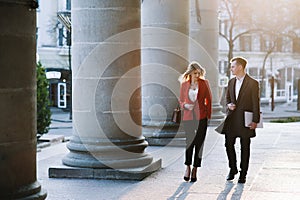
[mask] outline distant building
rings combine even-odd
[[[300,78],[300,53],[294,48],[293,41],[289,41],[289,45],[282,46],[282,48],[278,49],[269,56],[266,63],[265,69],[266,73],[266,77],[264,77],[263,83],[264,87],[262,89],[261,95],[261,99],[262,103],[270,102],[271,90],[270,82],[272,75],[275,79],[274,88],[274,94],[275,102],[286,102],[297,101],[298,91],[298,81]],[[245,41],[240,40],[236,46],[238,50],[234,51],[234,55],[242,56],[248,59],[247,72],[261,83],[262,83],[262,76],[263,62],[266,52],[262,51],[263,45],[263,41],[259,40],[258,36],[250,35],[247,39],[247,45],[245,45]],[[220,37],[219,48],[219,68],[220,76],[226,76],[226,69],[228,65],[227,56],[228,51],[227,46]]]
[[[300,41],[286,37],[281,38],[274,52],[268,58],[265,67],[265,77],[262,76],[263,66],[263,62],[267,47],[270,45],[270,40],[263,38],[260,35],[252,34],[242,36],[235,44],[234,55],[242,56],[248,59],[249,63],[246,71],[263,85],[261,95],[261,100],[264,104],[270,102],[271,89],[270,82],[272,75],[275,81],[274,86],[274,92],[275,102],[289,102],[297,100],[298,92],[298,81],[300,78]],[[70,17],[71,7],[71,0],[39,0],[39,7],[37,11],[37,52],[42,65],[46,67],[47,75],[50,82],[50,99],[53,106],[64,108],[68,108],[70,92],[68,88],[69,78],[69,74],[71,67],[70,59],[71,53],[70,49],[71,41],[71,34],[66,28],[58,19],[57,13],[68,13]],[[220,36],[219,41],[219,71],[222,82],[226,81],[226,69],[228,65],[227,57],[228,49],[228,45],[224,39]],[[219,29],[225,29],[229,27],[223,24]]]
[[[49,88],[51,105],[56,107],[65,108],[69,108],[69,103],[70,91],[68,86],[70,75],[69,77],[71,66],[70,60],[71,52],[70,44],[71,46],[71,34],[58,19],[57,15],[61,12],[70,14],[71,6],[71,0],[39,0],[39,7],[37,10],[37,52],[39,60],[46,69],[46,74],[50,84]]]
[[[274,49],[270,55],[267,58],[265,65],[265,73],[263,73],[263,62],[268,49],[269,49],[274,41],[274,39],[269,36],[256,33],[250,33],[241,36],[235,42],[233,56],[242,56],[248,59],[249,62],[247,68],[248,73],[260,82],[261,90],[261,102],[266,103],[270,102],[271,90],[271,78],[274,77],[274,98],[275,102],[286,102],[297,101],[298,91],[298,81],[300,78],[300,40],[285,36],[279,37],[276,38],[276,44]],[[226,72],[228,64],[228,60],[227,56],[228,52],[228,45],[224,38],[220,36],[219,39],[219,69],[220,77],[226,77]],[[221,33],[227,34],[229,29],[230,22],[226,14],[222,12],[221,16],[219,16],[220,22],[219,29]],[[250,9],[246,6],[247,10],[239,13],[241,19],[243,18],[256,18],[251,13],[247,13]],[[235,26],[235,30],[242,32],[249,29],[249,20],[248,23],[243,24],[239,24],[240,26]],[[264,15],[267,15],[268,11],[273,12],[277,12],[276,11],[264,10]],[[237,36],[236,32],[233,33]]]

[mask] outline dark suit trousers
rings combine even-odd
[[[240,139],[241,149],[241,161],[240,165],[241,171],[241,175],[246,176],[248,169],[249,165],[250,153],[250,145],[251,141],[250,138],[246,137],[248,138],[241,137]],[[228,158],[229,162],[229,167],[234,170],[237,169],[237,164],[235,148],[236,136],[230,136],[226,135],[225,138],[225,145]]]
[[[201,165],[202,152],[201,151],[206,136],[208,119],[202,119],[199,121],[197,120],[183,121],[184,128],[186,136],[186,144],[185,161],[185,165],[191,165],[192,163],[193,151],[195,148],[194,155],[194,161],[193,166],[196,167],[200,167]]]

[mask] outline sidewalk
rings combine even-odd
[[[58,179],[48,178],[48,171],[49,167],[59,165],[62,159],[67,153],[66,143],[60,143],[46,148],[37,154],[38,166],[38,179],[43,188],[47,190],[49,200],[65,199],[76,200],[88,199],[92,200],[113,199],[121,199],[125,200],[134,199],[193,199],[197,200],[201,199],[205,200],[216,199],[241,199],[245,200],[260,199],[294,199],[300,199],[300,147],[299,143],[300,139],[300,123],[279,124],[277,123],[265,123],[265,128],[257,130],[257,137],[252,140],[252,148],[250,166],[246,184],[242,185],[237,183],[237,178],[232,182],[226,182],[225,179],[228,172],[227,162],[224,145],[224,137],[214,132],[213,127],[209,128],[208,135],[205,144],[203,160],[203,166],[199,169],[197,182],[193,184],[182,181],[184,171],[183,158],[184,148],[174,147],[148,147],[147,151],[151,153],[155,159],[162,158],[163,162],[163,168],[141,181],[101,180],[75,179]]]
[[[158,171],[141,181],[101,180],[79,179],[58,179],[48,178],[48,169],[53,166],[61,164],[61,160],[68,152],[66,146],[66,142],[53,144],[49,147],[42,149],[37,155],[37,177],[43,188],[47,191],[49,200],[65,199],[80,200],[86,199],[91,200],[114,199],[129,200],[134,199],[170,199],[204,200],[239,199],[245,200],[260,199],[276,199],[283,200],[288,199],[292,200],[300,198],[300,122],[283,124],[264,122],[264,129],[257,129],[257,137],[252,140],[250,166],[248,173],[246,184],[242,185],[237,183],[237,178],[232,182],[225,181],[228,172],[227,161],[224,144],[224,137],[218,134],[214,131],[214,127],[209,127],[204,150],[202,167],[198,170],[198,181],[195,183],[184,182],[183,177],[185,166],[183,165],[184,159],[184,148],[180,147],[147,147],[146,151],[152,155],[155,160],[162,157],[162,169]],[[276,114],[268,112],[267,108],[261,108],[265,114],[264,118],[268,119],[272,117],[286,117],[288,112],[294,115],[300,116],[299,112],[294,112],[289,105],[283,105],[275,108],[275,112],[281,110],[281,114]],[[66,121],[62,133],[71,133],[72,128],[65,128],[72,125]],[[50,130],[49,134],[54,134],[59,128]],[[62,113],[61,118],[68,117],[68,113]],[[237,141],[237,152],[239,161],[239,146]],[[63,122],[56,122],[51,126],[58,125]]]
[[[271,111],[271,106],[269,105],[262,105],[261,108],[262,113],[263,111],[264,120],[265,122],[274,119],[281,119],[291,117],[300,117],[300,111],[297,110],[297,102],[292,102],[290,103],[286,103],[275,105],[275,107],[274,111]]]

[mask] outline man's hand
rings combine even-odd
[[[253,122],[249,124],[251,126],[249,127],[252,131],[253,130],[257,128],[257,123]]]
[[[229,110],[233,110],[232,111],[236,109],[236,105],[234,103],[231,103],[227,104]]]

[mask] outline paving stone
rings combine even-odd
[[[238,174],[232,182],[225,181],[228,170],[227,159],[224,144],[224,136],[220,135],[213,131],[213,127],[209,127],[203,153],[202,167],[198,169],[198,181],[194,183],[184,182],[183,177],[185,168],[184,163],[184,147],[172,147],[168,146],[158,147],[147,147],[146,151],[156,159],[162,158],[162,169],[153,173],[141,181],[111,180],[71,179],[60,178],[56,179],[48,177],[48,171],[51,166],[61,165],[61,160],[68,152],[66,147],[66,143],[58,143],[43,149],[37,153],[37,173],[38,180],[47,191],[48,195],[47,200],[67,199],[78,200],[86,199],[90,200],[115,199],[121,200],[162,199],[197,200],[201,199],[210,200],[233,199],[244,200],[300,200],[300,147],[299,143],[300,139],[300,122],[287,124],[271,123],[265,122],[263,129],[257,130],[257,137],[252,139],[251,148],[250,164],[246,184],[237,184]],[[238,141],[236,147],[238,161],[239,163],[239,143]]]

